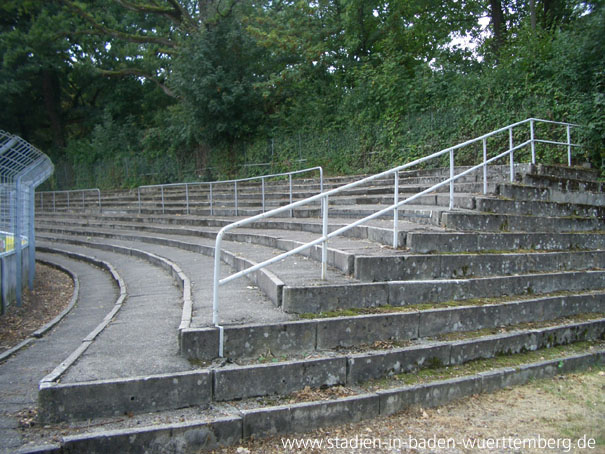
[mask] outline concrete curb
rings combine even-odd
[[[120,292],[112,310],[106,316],[102,322],[83,340],[81,345],[65,360],[50,373],[41,380],[40,384],[54,382],[81,356],[95,338],[111,321],[117,312],[119,311],[127,297],[127,291],[125,282],[110,263],[91,257],[81,254],[44,247],[38,247],[39,251],[62,254],[72,258],[94,264],[109,272],[119,288]]]
[[[247,276],[249,280],[258,286],[277,307],[280,307],[282,302],[282,290],[285,284],[273,273],[267,269],[263,268]],[[150,257],[155,255],[154,254],[136,249],[127,248],[103,243],[97,243],[70,238],[64,238],[48,237],[38,236],[48,241],[78,245],[130,255],[136,255],[143,259],[147,259],[146,254]],[[122,235],[122,239],[135,239],[152,244],[170,246],[189,251],[197,252],[210,257],[214,257],[214,248],[209,246],[190,243],[182,241],[162,238],[140,237],[126,235]],[[256,262],[240,257],[230,252],[222,250],[222,261],[233,267],[237,271],[256,265]],[[167,259],[161,258],[171,264],[164,269],[180,269],[177,265]],[[98,236],[104,236],[108,238],[115,238],[120,235],[103,234]],[[173,276],[174,277],[180,273],[176,272]],[[153,263],[162,263],[161,260]],[[186,322],[182,328],[185,329]]]
[[[61,444],[37,448],[29,448],[21,453],[67,453],[86,452],[90,454],[103,454],[108,452],[157,454],[161,453],[188,454],[223,446],[231,446],[252,438],[262,438],[282,434],[288,434],[311,430],[322,427],[390,415],[414,406],[431,407],[439,406],[473,394],[494,392],[505,387],[525,384],[531,380],[551,377],[605,363],[605,349],[601,351],[523,365],[515,368],[504,368],[456,378],[386,390],[345,398],[262,408],[242,411],[239,415],[206,421],[200,421],[109,431],[100,431],[95,433],[64,437]]]
[[[77,275],[67,268],[47,260],[37,259],[37,262],[43,263],[49,266],[57,269],[69,275],[74,285],[74,289],[72,295],[68,304],[64,310],[49,322],[34,332],[26,339],[14,347],[0,354],[0,362],[4,361],[18,352],[22,349],[31,344],[34,340],[42,337],[64,318],[72,309],[78,301],[80,285]]]

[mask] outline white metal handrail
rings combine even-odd
[[[85,194],[89,192],[93,192],[97,194],[96,201],[97,205],[100,211],[102,211],[101,194],[100,189],[96,188],[91,188],[87,189],[64,190],[54,191],[41,191],[37,192],[40,198],[40,205],[41,209],[44,209],[44,195],[52,195],[52,202],[53,212],[57,211],[56,210],[56,194],[66,194],[67,209],[70,210],[70,199],[72,199],[69,194],[82,193],[81,204],[82,208],[85,208]]]
[[[289,203],[292,203],[293,199],[292,176],[304,173],[319,171],[320,177],[320,192],[323,192],[323,169],[319,166],[295,171],[238,179],[214,181],[210,182],[195,182],[149,185],[145,185],[137,187],[139,214],[141,213],[141,189],[152,189],[159,188],[161,193],[162,213],[165,214],[165,206],[164,189],[171,187],[185,187],[186,214],[190,214],[189,191],[189,187],[194,186],[202,186],[207,185],[209,189],[209,194],[210,214],[214,216],[214,199],[213,190],[217,185],[234,184],[234,205],[235,215],[238,216],[238,183],[256,180],[261,180],[261,189],[262,211],[265,212],[265,180],[276,177],[285,176],[289,176]]]
[[[532,164],[536,163],[535,142],[567,146],[568,156],[568,165],[571,165],[571,149],[580,145],[572,143],[570,131],[574,124],[531,118],[507,126],[411,162],[316,195],[225,226],[217,234],[215,245],[213,290],[213,324],[219,331],[219,356],[223,357],[223,328],[220,324],[219,315],[219,290],[220,286],[277,262],[287,257],[301,252],[322,243],[321,277],[324,281],[327,276],[327,244],[328,240],[364,223],[393,211],[393,247],[398,248],[398,208],[413,201],[444,186],[449,185],[449,210],[454,209],[454,182],[460,178],[479,169],[483,169],[483,193],[487,194],[487,166],[509,155],[510,182],[515,181],[514,158],[515,151],[530,145]],[[225,234],[229,231],[287,211],[317,201],[321,201],[322,221],[322,234],[319,238],[226,277],[220,280],[222,240]],[[394,203],[372,214],[328,233],[328,201],[331,196],[390,175],[394,177]],[[450,171],[449,178],[399,202],[399,172],[448,154]],[[455,151],[478,142],[482,142],[483,154],[482,163],[469,168],[455,176]],[[567,142],[550,141],[535,138],[535,122],[566,126]],[[509,146],[507,150],[491,158],[487,159],[487,139],[508,130]],[[528,123],[530,127],[530,139],[514,146],[514,128]]]

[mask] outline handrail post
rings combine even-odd
[[[141,189],[139,186],[138,191],[138,206],[139,210],[138,211],[140,215],[141,213]]]
[[[189,198],[188,185],[189,184],[185,183],[186,195],[186,214],[188,215],[190,214],[189,203]]]
[[[292,174],[289,174],[289,203],[292,204],[293,200],[292,178]],[[290,217],[293,217],[293,209],[290,209]]]
[[[399,191],[399,173],[397,170],[394,174],[394,199],[393,222],[393,248],[396,249],[398,248],[398,213]]]
[[[513,136],[513,130],[511,126],[509,129],[509,147],[510,155],[509,153],[510,171],[510,182],[514,182],[515,178],[514,165]]]
[[[483,142],[483,194],[486,195],[487,193],[488,188],[487,181],[487,163],[486,165],[487,157],[487,140],[485,137],[482,142]]]
[[[320,193],[323,192],[323,168],[321,167],[319,167],[320,177]]]
[[[450,148],[450,183],[449,206],[449,210],[453,210],[454,206],[454,154],[454,150]]]
[[[69,191],[65,194],[67,194],[67,211],[69,211],[70,207],[70,195]]]
[[[82,192],[82,207],[84,211],[85,208],[85,194],[83,190]]]
[[[219,295],[221,260],[221,246],[223,231],[221,230],[217,235],[215,244],[214,257],[213,295],[213,325],[219,329],[219,349],[218,353],[219,357],[223,357],[223,329],[220,325],[219,312]]]
[[[162,214],[165,214],[164,194],[164,186],[160,186],[161,192],[162,211]]]
[[[209,190],[210,208],[210,215],[213,216],[213,185],[211,181],[209,184]]]
[[[57,212],[56,211],[56,202],[55,204],[56,198],[55,200],[56,193],[57,192],[53,191],[53,213]]]
[[[262,211],[264,214],[265,210],[265,180],[263,176],[261,179],[261,187],[262,205]]]
[[[534,119],[530,119],[530,134],[531,146],[532,164],[536,165],[535,145]]]
[[[572,163],[571,154],[571,135],[570,133],[571,127],[568,123],[566,126],[567,134],[568,155],[568,166],[571,167],[571,161]]]
[[[235,212],[235,216],[238,216],[238,196],[237,185],[237,181],[238,180],[234,181],[234,194]]]
[[[101,193],[99,189],[97,189],[98,201],[99,212],[102,213],[101,195]]]
[[[321,198],[322,204],[322,233],[324,240],[322,244],[322,253],[321,276],[321,280],[327,280],[327,250],[328,220],[328,196]]]

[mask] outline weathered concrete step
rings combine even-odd
[[[110,200],[103,200],[103,206],[107,209],[137,209],[148,210],[164,207],[165,210],[184,210],[188,199],[190,208],[201,209],[210,207],[209,197],[205,195],[180,193],[173,192],[162,197],[158,194],[148,194],[139,202],[136,197],[130,199]],[[387,186],[364,188],[357,188],[346,190],[341,193],[330,198],[330,204],[350,204],[361,203],[365,204],[378,203],[392,203],[393,186]],[[455,190],[459,195],[460,200],[459,206],[467,208],[474,208],[464,203],[465,194],[479,192],[483,190],[482,184],[474,183],[455,183]],[[260,191],[238,193],[238,207],[260,207],[262,203],[262,197]],[[273,193],[265,192],[265,205],[266,209],[287,205],[290,201],[288,193]],[[450,201],[445,194],[449,191],[449,187],[441,187],[434,192],[441,195],[422,198],[415,204],[446,204]],[[234,193],[213,193],[213,206],[217,208],[235,206]],[[401,200],[416,194],[428,188],[431,185],[417,186],[401,186],[399,191]],[[294,192],[292,200],[296,201],[316,195],[319,192]],[[491,182],[487,189],[492,192],[496,190],[496,184]],[[65,204],[58,203],[55,208],[59,209],[66,208]],[[318,202],[307,205],[312,206],[317,205]],[[371,195],[376,201],[372,202]]]
[[[599,171],[594,169],[579,167],[572,167],[560,165],[553,165],[537,164],[531,166],[526,173],[531,173],[539,175],[547,175],[562,178],[591,181],[598,181],[600,177]]]
[[[163,203],[159,200],[147,200],[140,203],[141,211],[159,210],[163,209],[168,212],[179,211],[186,212],[187,207],[191,210],[210,209],[210,201],[189,198],[188,205],[185,199],[167,200]],[[390,190],[388,195],[380,194],[371,195],[366,193],[354,196],[345,195],[336,197],[330,197],[329,206],[356,205],[390,205],[395,202]],[[414,205],[433,205],[448,206],[450,200],[449,195],[440,190],[441,193],[422,196],[414,200]],[[474,197],[469,193],[458,193],[454,195],[455,207],[470,209],[475,209]],[[264,203],[265,211],[290,204],[289,198],[267,198]],[[242,200],[238,196],[238,207],[243,209],[252,207],[261,208],[263,204],[260,196]],[[233,199],[217,200],[211,206],[215,209],[233,208],[235,204]],[[400,192],[399,201],[413,196],[418,192]],[[304,207],[320,207],[320,201],[307,203]],[[112,205],[114,207],[122,206],[132,208],[131,204],[125,202]],[[294,202],[301,198],[294,198]]]
[[[279,263],[259,270],[249,275],[249,279],[254,283],[279,307],[283,304],[283,288],[287,285],[319,285],[320,281],[320,264],[303,256],[287,257]],[[84,236],[89,237],[104,238],[105,246],[110,246],[113,239],[148,242],[154,244],[159,244],[201,253],[208,256],[214,256],[214,242],[203,238],[195,238],[189,241],[183,241],[183,238],[160,238],[154,235],[147,235],[140,233],[136,235],[119,234],[111,231],[104,231],[51,229],[52,234],[47,233],[39,236],[48,241],[58,241],[83,246],[99,247],[88,238],[79,240]],[[274,257],[275,249],[259,244],[241,243],[230,241],[224,243],[222,259],[236,271],[247,268],[267,259]],[[352,256],[335,253],[333,249],[329,254],[331,260],[345,268],[352,263]],[[336,270],[330,268],[330,281],[345,285],[353,281]],[[320,252],[317,248],[309,251],[309,256],[317,257]]]
[[[489,329],[531,322],[540,322],[587,313],[605,313],[605,290],[575,295],[531,297],[517,301],[503,301],[499,303],[394,312],[293,321],[271,324],[253,324],[224,327],[224,356],[236,360],[243,358],[257,358],[264,355],[282,356],[311,354],[327,350],[336,350],[374,344],[378,342],[399,342],[456,332]],[[218,356],[219,331],[215,328],[197,328],[193,327],[181,333],[181,354],[190,359],[211,360]]]
[[[605,219],[605,207],[565,203],[532,201],[504,200],[495,198],[477,197],[475,207],[478,211],[482,212],[502,214],[510,214],[540,216],[553,217],[573,217],[596,218]]]
[[[154,226],[150,225],[140,226],[136,224],[122,225],[91,224],[87,223],[76,226],[72,223],[60,224],[39,222],[37,229],[38,234],[56,234],[66,236],[91,237],[169,245],[178,249],[191,250],[196,250],[207,255],[211,254],[212,242],[204,241],[205,248],[200,250],[200,239],[215,240],[218,229],[173,228],[159,225]],[[249,230],[228,233],[224,237],[227,249],[232,242],[258,245],[285,251],[289,251],[303,244],[316,239],[318,235],[301,232],[275,231],[270,235],[264,235],[257,231]],[[371,251],[384,253],[378,245],[374,246],[366,242],[362,243],[351,238],[335,238],[328,247],[327,264],[351,276],[354,272],[354,253],[360,251],[367,253]],[[298,254],[320,262],[323,250],[319,245]]]
[[[443,206],[419,205],[407,205],[399,209],[399,216],[402,220],[406,219],[425,224],[438,225],[439,213],[448,208]],[[206,217],[213,216],[222,217],[247,217],[262,214],[262,209],[239,208],[236,212],[235,208],[215,208],[211,214],[210,208],[200,209],[190,206],[190,215]],[[339,206],[330,208],[330,217],[343,218],[361,218],[373,214],[378,210],[386,208],[386,205],[367,205],[362,208],[358,206]],[[110,207],[104,207],[103,212],[111,214],[113,212],[132,216],[140,214],[147,216],[164,214],[175,215],[184,215],[184,208],[163,208],[151,209],[144,208],[139,212],[138,206],[114,210]],[[293,217],[302,218],[320,218],[322,209],[318,208],[297,208],[292,211]],[[379,217],[383,219],[392,219],[392,213]]]
[[[446,279],[476,277],[499,276],[515,275],[531,273],[576,270],[605,269],[605,251],[579,252],[503,253],[424,255],[405,255],[384,257],[368,256],[356,256],[354,268],[355,272],[355,278],[363,282],[377,282],[399,280]]]
[[[157,225],[162,226],[174,226],[178,228],[205,228],[218,229],[242,218],[234,217],[222,218],[191,215],[183,216],[175,216],[158,214],[146,215],[129,215],[109,213],[101,213],[79,214],[78,218],[85,226],[89,221],[93,226],[95,222],[103,224],[119,223],[123,225],[127,223],[136,225],[135,229],[145,230],[145,226]],[[281,230],[289,232],[307,232],[321,235],[322,231],[321,219],[281,218],[270,218],[262,221],[258,221],[247,226],[248,229],[262,230],[266,233],[277,230]],[[343,237],[368,240],[385,245],[392,245],[392,220],[374,220],[343,233]],[[405,241],[406,232],[422,230],[424,231],[440,232],[444,230],[438,226],[417,224],[404,220],[400,220],[399,244],[403,246]],[[77,225],[81,222],[69,214],[50,213],[36,218],[36,222],[59,225],[72,222]],[[331,217],[329,221],[329,229],[332,231],[348,224],[351,220]]]
[[[515,200],[528,200],[532,201],[537,200],[561,203],[576,203],[582,205],[589,205],[601,207],[605,206],[605,197],[602,193],[583,191],[561,191],[549,188],[535,188],[531,186],[513,185],[499,185],[497,191],[501,196]]]
[[[103,454],[109,452],[143,452],[151,454],[164,453],[168,440],[178,445],[181,452],[197,452],[245,443],[252,438],[257,439],[281,434],[310,431],[322,427],[338,424],[352,423],[397,413],[415,406],[427,408],[442,405],[479,393],[490,393],[503,388],[524,384],[532,380],[547,378],[603,364],[605,360],[605,350],[594,348],[585,352],[562,355],[543,361],[522,363],[515,367],[500,368],[456,378],[362,393],[350,397],[266,407],[252,408],[214,416],[203,415],[187,422],[172,422],[160,425],[151,422],[142,426],[133,426],[118,430],[105,430],[94,426],[83,432],[62,437],[54,445],[28,448],[27,454],[59,454],[65,452],[86,452],[92,454]]]
[[[513,295],[541,294],[565,291],[581,291],[605,288],[605,271],[576,271],[553,273],[525,274],[514,276],[495,276],[484,278],[414,281],[397,281],[373,283],[352,283],[348,285],[332,285],[293,287],[284,287],[282,306],[285,312],[300,313],[318,313],[340,309],[385,306],[403,306],[415,304],[455,301],[479,298],[489,298]]]
[[[448,253],[471,252],[507,251],[530,250],[544,251],[605,249],[605,233],[599,233],[475,233],[458,232],[454,233],[438,232],[407,232],[405,246],[413,253]]]
[[[581,180],[557,177],[558,176],[531,174],[524,174],[522,181],[523,183],[531,186],[542,187],[553,189],[560,191],[587,191],[599,193],[605,192],[605,186],[603,182]]]
[[[513,200],[548,201],[558,203],[567,203],[601,207],[605,206],[605,195],[602,193],[586,191],[565,191],[553,188],[537,187],[515,184],[499,184],[495,192],[502,196]]]
[[[572,323],[539,329],[515,331],[498,335],[457,341],[429,342],[409,347],[325,358],[298,360],[247,366],[231,365],[182,373],[137,377],[114,381],[108,380],[42,385],[39,394],[39,417],[44,422],[54,422],[103,416],[116,416],[124,414],[173,409],[194,405],[272,395],[286,395],[307,387],[315,388],[354,384],[395,374],[413,371],[435,365],[450,366],[504,354],[512,354],[578,342],[601,340],[605,332],[605,318],[579,323]]]
[[[554,217],[501,214],[479,213],[459,212],[454,211],[450,212],[443,212],[441,219],[443,227],[459,231],[502,232],[581,232],[585,232],[605,230],[605,220],[596,218],[572,217]]]

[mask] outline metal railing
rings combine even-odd
[[[86,208],[86,201],[93,199],[86,198],[84,194],[92,192],[96,194],[95,202],[100,212],[102,210],[101,193],[99,188],[91,188],[89,189],[63,190],[57,191],[41,191],[37,193],[39,202],[40,209],[44,210],[45,198],[47,199],[47,203],[52,203],[52,211],[56,213],[57,203],[57,195],[65,195],[66,209],[68,210],[75,207]],[[78,194],[81,193],[81,198],[77,196],[75,197],[70,196],[70,194]]]
[[[488,178],[487,169],[488,165],[509,156],[509,164],[510,182],[515,181],[515,152],[530,145],[532,165],[536,163],[536,143],[567,146],[567,163],[571,166],[571,149],[580,145],[571,143],[571,128],[579,125],[531,118],[507,126],[473,139],[383,172],[331,190],[252,217],[235,222],[224,227],[217,234],[215,245],[213,290],[213,324],[219,331],[219,356],[223,357],[223,328],[220,324],[219,315],[219,292],[220,286],[315,246],[322,244],[321,265],[321,279],[325,280],[327,276],[327,248],[328,240],[371,220],[392,212],[393,216],[393,248],[398,248],[398,209],[411,202],[442,187],[449,185],[449,210],[454,209],[454,181],[480,169],[483,169],[483,193],[486,194],[488,189]],[[322,225],[322,234],[319,238],[226,277],[220,280],[222,240],[225,234],[229,231],[293,209],[317,201],[321,201]],[[328,202],[330,197],[348,190],[388,176],[394,177],[394,203],[367,216],[330,232],[328,230]],[[442,181],[404,200],[399,200],[399,172],[432,160],[441,158],[449,156],[449,178]],[[482,162],[455,175],[455,152],[476,143],[482,144]],[[535,123],[542,123],[566,127],[567,142],[535,138]],[[487,154],[487,142],[489,138],[508,132],[508,149],[488,159]],[[529,139],[514,146],[514,129],[529,124]]]
[[[239,179],[208,182],[199,182],[179,183],[138,186],[138,206],[140,215],[142,209],[141,190],[150,189],[159,189],[161,198],[162,213],[165,214],[165,188],[185,187],[186,214],[190,214],[190,188],[194,186],[208,186],[208,198],[210,209],[210,214],[214,216],[214,191],[217,186],[222,185],[233,185],[233,195],[235,215],[238,216],[238,183],[257,180],[261,180],[261,202],[263,214],[265,211],[265,204],[266,200],[265,181],[277,177],[288,176],[289,184],[289,203],[293,203],[293,194],[292,177],[299,174],[319,171],[320,177],[320,192],[323,192],[323,169],[319,166],[301,170]]]

